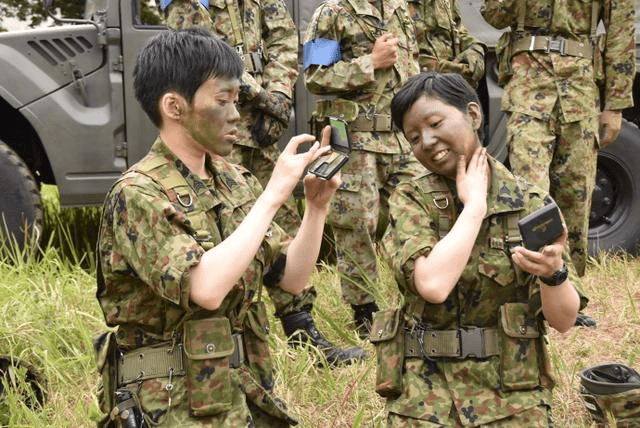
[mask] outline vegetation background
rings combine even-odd
[[[93,427],[101,415],[95,397],[98,379],[95,367],[92,338],[106,329],[96,298],[94,248],[100,213],[99,208],[61,209],[57,206],[56,187],[44,187],[45,223],[41,249],[22,252],[9,249],[0,252],[0,353],[24,364],[3,378],[0,388],[0,426],[17,427]],[[351,327],[351,310],[341,301],[338,273],[330,266],[324,266],[311,278],[319,293],[314,312],[319,328],[333,341],[345,345],[359,345],[366,348],[370,356],[366,361],[334,370],[318,366],[321,356],[315,349],[289,349],[278,320],[271,316],[272,337],[271,342],[277,377],[276,391],[299,417],[301,427],[378,427],[384,425],[384,402],[373,390],[376,367],[374,350],[371,344],[359,340]],[[591,301],[586,312],[598,321],[597,328],[573,328],[566,334],[550,333],[549,340],[557,384],[554,394],[554,415],[557,428],[594,426],[579,399],[577,374],[584,368],[601,363],[615,361],[640,369],[640,320],[638,303],[640,296],[640,260],[623,255],[602,255],[590,260],[583,286]],[[27,406],[36,399],[23,380],[28,367],[34,370],[45,380],[46,399],[43,406]],[[382,308],[398,304],[399,298],[390,273],[383,265],[382,283],[377,300]]]

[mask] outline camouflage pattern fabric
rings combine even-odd
[[[220,159],[214,160],[207,158],[207,167],[214,178],[204,181],[194,175],[158,138],[145,158],[131,168],[113,187],[106,198],[98,241],[98,285],[97,296],[108,326],[117,327],[117,343],[123,352],[143,346],[180,340],[183,322],[187,319],[225,317],[229,319],[232,332],[244,332],[248,321],[237,314],[238,307],[258,298],[263,276],[278,257],[286,251],[287,235],[274,223],[267,233],[260,249],[244,274],[216,311],[209,311],[193,305],[189,298],[188,276],[190,268],[197,264],[205,250],[202,246],[214,246],[233,232],[242,221],[263,189],[257,180],[245,169]],[[232,410],[212,418],[198,419],[190,416],[184,377],[150,379],[133,386],[144,408],[151,417],[170,426],[201,426],[207,423],[226,427],[247,426],[246,396],[273,401],[272,393],[265,389],[261,377],[244,365],[239,369],[232,369]],[[187,184],[184,188],[166,190],[159,182],[176,174],[182,176]],[[238,388],[237,376],[254,381]],[[165,387],[169,382],[174,386],[170,391]],[[269,354],[262,354],[263,359],[270,359]]]
[[[306,31],[304,43],[317,39],[327,39],[340,42],[341,60],[328,67],[311,66],[304,72],[305,86],[311,93],[318,95],[335,95],[340,99],[353,101],[357,104],[360,114],[390,114],[390,105],[392,97],[408,78],[419,72],[417,61],[417,49],[414,25],[408,13],[405,0],[382,0],[383,14],[367,0],[329,0],[322,4],[315,12]],[[353,149],[382,153],[410,153],[410,147],[400,132],[352,132],[352,141]],[[374,71],[370,54],[376,38],[386,33],[391,33],[400,39],[398,46],[398,62],[390,69]],[[389,79],[381,95],[376,94],[376,86],[381,79]],[[370,103],[378,96],[380,97],[375,106]]]
[[[261,105],[263,109],[273,108],[275,117],[283,116],[282,109],[273,101],[280,97],[289,99],[288,104],[290,108],[293,89],[298,76],[297,65],[298,38],[295,26],[282,0],[267,0],[235,2],[235,12],[243,11],[242,17],[238,16],[238,20],[242,25],[242,41],[237,40],[230,16],[234,11],[230,10],[225,0],[210,1],[209,11],[198,0],[174,0],[165,11],[165,22],[168,27],[178,29],[199,26],[205,27],[233,46],[242,44],[244,53],[263,51],[263,72],[254,74],[245,71],[242,77],[242,87],[245,95],[241,96],[238,108],[241,116],[238,131],[239,140],[226,160],[246,167],[264,187],[270,177],[280,153],[278,146],[274,144],[260,147],[252,131],[264,112],[254,106]],[[300,311],[314,300],[315,293],[310,289],[304,290],[304,299],[296,299],[292,294],[271,287],[270,296],[278,313],[291,313]],[[274,219],[290,236],[294,236],[300,224],[300,217],[295,199],[292,195],[278,211]],[[280,134],[270,136],[271,141],[277,140],[286,126],[279,128]],[[272,92],[282,94],[269,97]]]
[[[516,414],[492,423],[483,424],[482,427],[501,428],[550,428],[554,427],[549,407],[543,405],[522,411]],[[408,418],[402,416],[389,413],[387,419],[387,426],[395,428],[432,428],[444,426],[438,423],[433,423],[428,421]],[[463,427],[462,422],[451,417],[452,425],[446,425],[451,428],[458,428]],[[452,412],[456,408],[452,405]]]
[[[358,305],[372,302],[372,288],[378,285],[378,272],[376,252],[377,234],[383,232],[377,230],[380,217],[386,218],[388,214],[388,198],[397,184],[424,172],[424,168],[411,153],[395,155],[362,151],[352,151],[349,160],[341,170],[342,184],[339,190],[331,201],[329,221],[332,225],[336,248],[337,267],[341,275],[342,296],[347,303]]]
[[[587,250],[588,219],[591,191],[594,185],[597,148],[597,116],[600,110],[621,110],[633,105],[632,89],[635,72],[635,47],[634,2],[600,0],[599,16],[607,32],[604,42],[604,81],[602,87],[602,100],[595,79],[592,59],[541,51],[518,53],[511,60],[513,75],[506,85],[502,100],[502,108],[511,115],[507,128],[511,168],[517,175],[521,175],[531,182],[544,186],[546,180],[541,180],[537,171],[548,171],[550,187],[542,187],[552,192],[569,223],[570,239],[576,269],[583,274]],[[577,1],[555,2],[551,0],[528,0],[525,6],[525,30],[522,36],[539,35],[559,36],[590,45],[589,35],[591,27],[591,1]],[[485,0],[482,13],[487,22],[497,28],[517,28],[517,1]],[[579,177],[579,183],[563,189],[567,181],[557,180],[564,174],[568,177]],[[546,153],[534,159],[541,151],[542,144],[546,144]],[[571,129],[563,125],[576,122]],[[566,160],[567,153],[571,153],[572,160]],[[526,137],[536,135],[533,140]],[[556,134],[565,131],[569,134]]]
[[[428,422],[440,426],[477,426],[496,423],[524,411],[533,412],[539,406],[550,406],[553,381],[543,334],[529,350],[540,354],[534,359],[544,363],[534,381],[534,386],[520,388],[502,384],[501,369],[504,361],[517,362],[517,356],[504,353],[484,359],[423,358],[406,358],[402,393],[397,399],[387,399],[386,406],[394,426],[429,426]],[[418,315],[420,327],[439,330],[454,329],[464,326],[499,328],[499,307],[508,302],[528,304],[531,312],[541,318],[540,286],[535,277],[521,271],[521,283],[505,246],[508,229],[505,225],[507,216],[517,213],[519,218],[542,206],[550,198],[544,191],[514,176],[499,162],[490,157],[492,172],[491,188],[487,198],[487,212],[468,262],[455,288],[442,304],[425,303],[421,314],[408,313],[410,305],[403,308],[407,320]],[[420,298],[413,282],[414,263],[419,256],[428,254],[439,240],[440,228],[447,219],[451,227],[456,220],[459,201],[447,192],[447,203],[441,199],[437,207],[433,197],[448,186],[443,176],[428,173],[409,182],[400,183],[390,200],[390,225],[383,240],[384,253],[395,275],[397,283],[407,303]],[[581,307],[586,306],[587,300],[581,290],[580,280],[570,260],[569,254],[566,250],[562,257],[569,268],[570,278],[581,297]],[[537,423],[520,426],[548,426],[546,412],[542,412]],[[517,364],[511,368],[517,372]]]
[[[242,77],[242,92],[239,105],[241,120],[239,127],[240,140],[237,144],[252,147],[258,147],[250,132],[257,114],[255,107],[260,99],[266,99],[270,93],[279,92],[291,101],[294,86],[298,76],[298,38],[296,28],[283,0],[255,0],[240,2],[230,2],[236,6],[231,9],[225,0],[211,0],[209,6],[209,19],[206,18],[206,10],[198,0],[174,0],[165,11],[165,22],[168,27],[178,29],[196,25],[205,27],[234,47],[241,46],[245,56],[262,52],[261,60],[263,67],[262,72],[252,73],[246,70]],[[281,111],[274,105],[273,116],[282,117]],[[243,27],[234,32],[233,22],[237,22]],[[264,103],[264,108],[269,108],[270,103]],[[260,98],[254,101],[255,96]]]
[[[419,71],[414,27],[405,0],[384,0],[380,2],[382,12],[367,0],[329,0],[316,9],[306,32],[305,43],[317,39],[335,40],[340,43],[341,60],[328,67],[310,66],[305,72],[305,87],[316,95],[335,95],[341,103],[329,101],[329,106],[354,105],[350,121],[358,115],[371,114],[390,115],[390,103],[393,96],[406,80]],[[372,303],[373,299],[368,290],[378,282],[375,247],[378,217],[386,215],[386,197],[400,180],[425,170],[413,156],[409,145],[402,133],[394,130],[369,132],[352,130],[352,151],[349,162],[342,169],[342,184],[332,200],[328,223],[332,226],[336,243],[337,264],[342,276],[343,296],[348,303],[358,304]],[[376,38],[390,32],[400,39],[398,46],[398,62],[388,70],[373,70],[371,54]],[[376,92],[379,81],[388,81],[381,94]],[[324,111],[323,114],[339,114],[343,111]]]
[[[408,0],[409,12],[413,19],[416,29],[416,37],[419,48],[419,62],[421,71],[437,71],[443,73],[454,72],[462,75],[473,87],[477,87],[479,80],[484,76],[485,68],[485,60],[484,55],[486,48],[476,37],[471,34],[463,24],[457,0]]]
[[[597,125],[595,117],[569,123],[559,123],[554,116],[547,121],[538,120],[530,116],[514,112],[509,115],[507,126],[508,132],[507,141],[512,148],[509,159],[512,170],[543,189],[548,189],[562,210],[569,233],[569,244],[572,260],[579,275],[584,276],[588,253],[588,240],[589,216],[596,175],[597,153],[594,136]]]

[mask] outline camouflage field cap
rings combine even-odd
[[[614,417],[618,427],[640,427],[640,374],[631,368],[619,363],[608,363],[591,367],[584,370],[579,374],[580,380],[580,392],[583,403],[594,420],[600,423],[608,422],[608,414]]]

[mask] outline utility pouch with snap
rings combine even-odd
[[[235,347],[228,318],[221,317],[186,321],[184,325],[184,345],[186,372],[186,383],[191,414],[195,416],[209,416],[230,410],[232,406],[233,391],[232,386],[230,361]]]
[[[375,391],[380,395],[384,397],[396,397],[401,394],[403,386],[403,375],[405,350],[404,341],[404,328],[400,309],[388,309],[374,313],[372,323],[370,337],[370,342],[375,346],[377,357],[377,367]]]
[[[500,373],[502,389],[506,391],[528,390],[537,387],[540,383],[539,375],[538,350],[540,335],[537,320],[530,314],[528,304],[524,303],[506,303],[500,307],[499,335],[500,347]]]

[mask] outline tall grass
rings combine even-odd
[[[0,399],[0,426],[19,427],[91,427],[100,416],[95,397],[98,376],[95,371],[92,338],[105,329],[102,313],[95,297],[95,238],[98,226],[99,208],[61,210],[56,205],[54,192],[46,202],[44,244],[34,257],[12,257],[5,255],[0,258],[0,353],[30,365],[46,380],[46,401],[42,407],[25,405],[24,367],[12,378],[15,384]],[[319,292],[313,314],[319,329],[332,341],[344,346],[358,345],[364,347],[370,355],[366,361],[332,370],[318,365],[321,357],[314,348],[292,349],[288,347],[279,321],[271,315],[272,332],[271,344],[276,370],[276,392],[299,418],[301,427],[379,427],[384,425],[384,402],[373,390],[375,371],[375,351],[369,343],[361,341],[353,329],[351,309],[342,302],[338,275],[332,266],[324,266],[310,280]],[[589,263],[583,286],[591,300],[586,312],[599,322],[596,329],[574,328],[564,334],[553,332],[549,336],[552,360],[557,382],[554,392],[554,415],[557,427],[593,427],[579,398],[577,375],[584,367],[615,360],[640,370],[640,318],[638,304],[640,293],[640,259],[603,254]],[[399,301],[390,272],[382,265],[382,286],[377,289],[377,299],[383,308]]]

